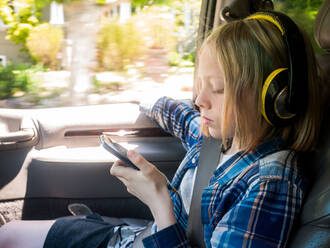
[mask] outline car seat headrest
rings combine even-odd
[[[323,49],[327,51],[330,51],[330,6],[330,0],[324,0],[320,8],[316,18],[315,21],[315,26],[314,33],[315,39],[319,46]]]

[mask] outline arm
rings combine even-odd
[[[140,108],[142,112],[143,112],[152,119],[163,129],[167,132],[175,136],[181,140],[185,148],[188,149],[200,138],[200,116],[199,112],[195,111],[191,103],[185,102],[176,101],[172,99],[166,97],[162,97],[156,101],[156,103],[151,107],[142,105]]]
[[[141,171],[137,171],[126,167],[117,162],[111,168],[110,173],[115,176],[124,183],[128,191],[137,197],[149,207],[157,225],[157,228],[161,233],[163,229],[171,229],[171,226],[177,226],[173,206],[172,200],[169,193],[166,182],[166,178],[155,166],[151,164],[138,154],[132,157],[132,152],[127,154],[129,158]],[[179,102],[165,97],[160,99],[154,104],[152,108],[147,108],[140,106],[141,111],[156,121],[163,129],[181,139],[186,149],[195,144],[196,141],[200,139],[199,130],[199,113],[193,110],[192,104]]]

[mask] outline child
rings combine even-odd
[[[125,184],[128,191],[137,197],[149,207],[155,220],[155,225],[143,240],[144,247],[190,247],[185,231],[188,218],[193,186],[203,137],[208,136],[218,139],[226,140],[232,137],[232,144],[228,147],[209,184],[204,190],[202,198],[202,221],[204,228],[205,247],[285,247],[292,229],[297,219],[307,187],[298,162],[299,154],[312,148],[316,141],[321,120],[321,94],[314,56],[310,45],[305,38],[306,43],[299,52],[307,55],[306,63],[299,61],[303,69],[306,65],[306,83],[298,87],[299,95],[293,95],[300,101],[301,109],[297,109],[295,99],[289,102],[293,106],[286,107],[292,87],[281,73],[286,67],[292,73],[296,73],[296,66],[292,69],[289,65],[291,61],[281,25],[266,12],[252,17],[223,25],[217,28],[204,43],[199,54],[198,80],[199,92],[196,102],[200,109],[200,113],[194,110],[192,105],[176,101],[165,97],[158,100],[146,113],[164,129],[182,140],[187,153],[176,173],[171,185],[172,189],[168,190],[167,179],[158,169],[133,150],[128,152],[128,157],[140,170],[131,169],[118,162],[113,165],[110,172]],[[73,247],[66,245],[73,242],[80,247],[92,247],[85,242],[87,237],[97,247],[111,247],[115,238],[109,234],[110,227],[104,231],[105,235],[97,240],[90,235],[91,227],[75,229],[71,223],[60,219],[55,222],[30,222],[7,224],[0,233],[0,247],[28,247],[28,242],[33,243],[32,247],[61,247]],[[135,233],[128,226],[121,230],[117,228],[117,232],[121,232],[121,238],[115,245],[119,247],[131,247],[135,238]],[[268,88],[273,89],[272,80],[278,77],[280,82],[280,92],[271,107],[277,113],[269,113],[269,97]],[[180,195],[176,194],[173,188],[178,190]],[[284,88],[282,83],[290,85]]]

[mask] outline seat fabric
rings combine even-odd
[[[308,174],[311,180],[312,186],[303,206],[299,225],[295,227],[289,243],[289,247],[310,248],[330,248],[330,127],[330,119],[329,96],[327,99],[328,103],[324,115],[325,119],[323,120],[320,140],[316,150],[308,159],[307,166],[309,169]],[[316,19],[314,32],[316,40],[320,47],[329,53],[316,56],[322,71],[326,85],[330,86],[330,81],[329,79],[330,73],[330,5],[330,0],[324,0]]]

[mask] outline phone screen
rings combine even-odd
[[[110,152],[126,164],[132,168],[139,170],[127,157],[127,149],[126,149],[122,146],[119,144],[112,141],[111,138],[103,134],[103,135],[100,136],[100,139],[103,146],[106,150]]]

